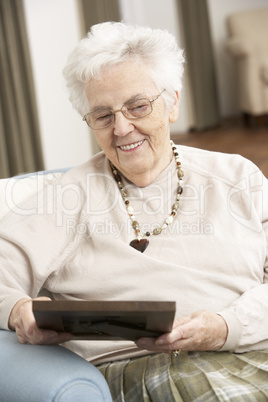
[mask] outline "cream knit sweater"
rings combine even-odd
[[[185,176],[179,211],[173,223],[161,235],[149,237],[150,244],[143,254],[131,248],[128,243],[136,237],[105,155],[101,152],[85,164],[72,170],[45,187],[45,191],[26,201],[16,213],[12,213],[2,219],[0,225],[0,327],[7,329],[9,314],[14,304],[25,295],[35,298],[43,287],[52,292],[55,299],[84,300],[175,300],[177,304],[177,316],[181,317],[198,310],[205,309],[221,314],[227,322],[229,329],[228,339],[223,349],[238,352],[268,348],[268,261],[267,257],[268,229],[268,182],[255,165],[239,156],[211,152],[180,146],[179,151]],[[143,231],[150,230],[157,225],[161,225],[169,214],[176,195],[177,181],[175,162],[172,162],[155,182],[145,188],[138,188],[125,179],[123,183]],[[66,346],[94,363],[147,353],[137,349],[134,343],[125,341],[70,341]]]

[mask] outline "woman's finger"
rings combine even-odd
[[[187,351],[196,350],[204,351],[205,350],[219,350],[224,344],[226,340],[228,332],[228,329],[226,324],[222,317],[214,313],[204,311],[200,311],[184,318],[175,320],[172,331],[159,337],[158,339],[150,338],[143,338],[136,342],[137,346],[141,348],[157,352],[165,352],[169,353],[174,350],[179,349]]]

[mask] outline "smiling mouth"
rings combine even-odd
[[[131,143],[133,144],[127,145],[119,146],[119,148],[125,151],[133,149],[138,147],[146,140],[143,140],[135,143]]]

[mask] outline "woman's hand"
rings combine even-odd
[[[157,352],[163,352],[170,353],[175,350],[190,351],[215,351],[220,349],[225,344],[228,333],[228,328],[224,319],[218,314],[207,311],[199,311],[188,316],[175,320],[172,331],[169,333],[162,335],[155,340],[154,338],[141,338],[136,343],[139,348]]]
[[[20,343],[39,344],[47,344],[45,345],[62,343],[72,339],[72,335],[70,333],[58,332],[51,330],[47,330],[39,329],[37,326],[34,315],[32,311],[32,299],[25,298],[18,301],[13,308],[10,315],[9,320],[9,325],[10,329],[15,330],[19,339]],[[47,297],[40,297],[33,300],[51,300]]]

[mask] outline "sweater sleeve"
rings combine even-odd
[[[16,302],[25,297],[33,298],[38,296],[41,289],[46,286],[46,282],[50,276],[56,277],[73,253],[79,241],[79,234],[73,229],[78,225],[81,218],[81,208],[77,204],[77,192],[73,198],[70,190],[62,191],[62,187],[57,183],[52,201],[44,202],[48,194],[38,194],[28,200],[17,208],[16,212],[11,212],[0,221],[0,328],[8,330],[8,320],[11,311]]]
[[[222,350],[228,350],[240,353],[252,350],[258,350],[268,348],[268,269],[268,180],[262,175],[262,185],[254,187],[251,195],[252,201],[252,206],[258,213],[262,223],[263,239],[266,251],[266,256],[263,267],[259,267],[263,270],[263,283],[253,288],[246,290],[241,296],[225,309],[219,313],[225,320],[228,326],[229,330],[228,338]]]

